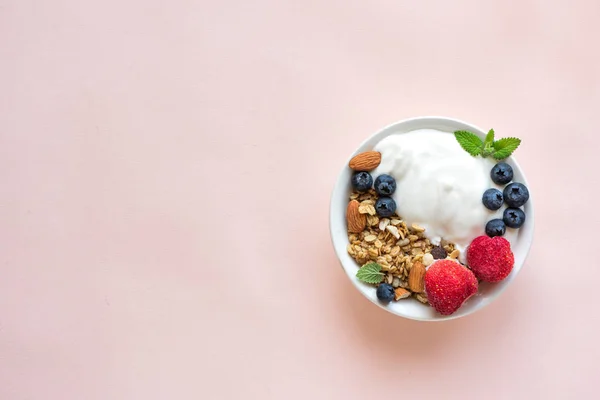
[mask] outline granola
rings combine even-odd
[[[425,228],[414,224],[408,226],[397,214],[390,218],[378,218],[374,205],[378,197],[374,189],[369,189],[366,193],[354,192],[350,193],[350,200],[355,200],[359,202],[359,212],[366,215],[366,226],[364,230],[358,233],[348,232],[349,243],[347,247],[348,254],[361,266],[369,262],[375,262],[381,265],[381,270],[385,275],[383,281],[397,288],[403,289],[402,294],[398,299],[406,298],[412,295],[423,303],[427,303],[427,298],[422,288],[422,283],[417,284],[413,283],[413,288],[419,292],[410,289],[409,278],[412,269],[417,265],[420,269],[431,264],[434,258],[431,253],[434,246],[427,237]],[[458,258],[458,251],[452,243],[442,241],[441,246],[445,252],[454,258]],[[422,278],[422,271],[417,274],[413,274],[413,280],[417,277]]]

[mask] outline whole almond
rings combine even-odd
[[[403,299],[408,297],[412,294],[409,291],[401,287],[397,287],[395,290],[395,295],[394,299],[397,301],[401,299]]]
[[[424,277],[426,272],[426,268],[422,263],[417,261],[413,265],[410,271],[408,279],[409,287],[412,292],[418,293],[422,293],[424,290]]]
[[[352,158],[349,163],[350,168],[356,171],[370,171],[376,168],[380,164],[381,160],[381,153],[374,151],[365,151],[367,152],[360,153]]]
[[[348,231],[354,233],[360,233],[365,229],[366,225],[366,215],[359,212],[359,201],[353,200],[349,202],[346,215],[347,219]]]

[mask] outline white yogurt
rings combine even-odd
[[[397,212],[409,225],[414,223],[426,228],[426,234],[432,243],[437,244],[443,239],[453,242],[461,252],[461,260],[465,253],[465,249],[475,237],[485,234],[485,225],[492,213],[482,205],[482,196],[485,190],[493,186],[490,176],[490,171],[494,164],[491,160],[472,156],[462,149],[452,134],[430,129],[423,129],[401,134],[394,134],[380,141],[374,149],[382,154],[382,161],[378,168],[372,172],[374,179],[381,174],[388,174],[396,178],[397,188],[393,196],[397,206]]]

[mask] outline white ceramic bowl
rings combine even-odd
[[[387,304],[382,304],[377,300],[375,286],[360,282],[355,275],[360,266],[347,253],[348,238],[345,214],[351,190],[350,180],[352,172],[346,162],[337,180],[332,195],[330,207],[330,230],[334,249],[348,277],[357,289],[368,299],[375,304],[396,315],[411,319],[425,321],[439,321],[453,319],[465,316],[483,308],[499,296],[515,278],[521,269],[531,246],[534,228],[534,209],[532,195],[524,207],[527,218],[525,224],[518,230],[518,234],[511,236],[511,244],[515,259],[514,268],[508,277],[499,283],[491,284],[484,283],[480,284],[478,294],[472,297],[458,310],[454,314],[447,316],[440,315],[431,307],[422,304],[411,298]],[[415,130],[428,128],[448,132],[449,135],[458,130],[466,130],[474,133],[484,138],[486,132],[475,126],[455,119],[443,117],[419,117],[396,122],[386,127],[376,133],[363,142],[349,159],[360,152],[370,150],[382,139],[393,134],[400,134]],[[528,186],[527,181],[515,158],[511,157],[506,160],[514,169],[514,182],[520,182]]]

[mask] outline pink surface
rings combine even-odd
[[[476,398],[594,398],[598,379],[599,337],[597,237],[600,220],[593,207],[597,201],[600,95],[600,1],[585,1],[283,1],[2,0],[0,8],[0,400],[187,399],[277,399]],[[386,124],[405,117],[435,114],[451,116],[525,140],[517,157],[528,176],[536,201],[536,237],[530,257],[520,276],[496,303],[465,319],[436,324],[417,323],[395,317],[369,303],[349,284],[334,255],[328,233],[328,200],[336,175],[357,143]]]

